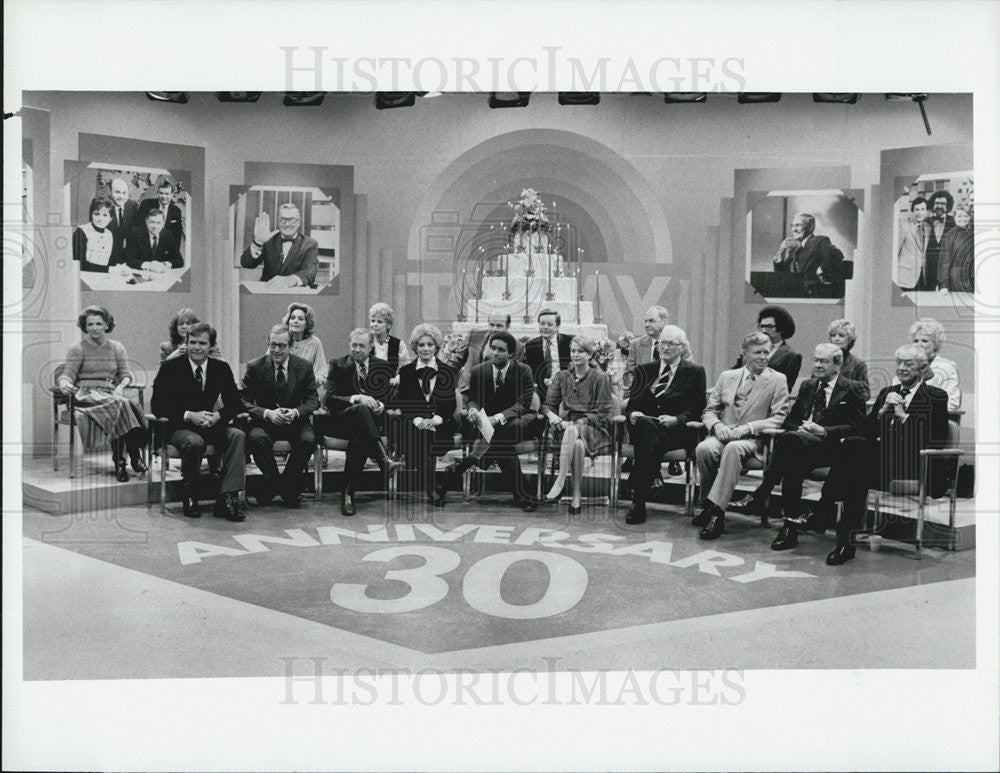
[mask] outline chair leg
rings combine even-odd
[[[52,461],[53,471],[58,471],[58,448],[59,426],[59,405],[53,400],[53,417],[54,421],[53,428],[53,442]]]
[[[166,444],[161,447],[161,460],[160,483],[160,511],[161,515],[166,513],[165,503],[166,475],[166,462],[168,457],[167,453]]]
[[[685,475],[685,486],[684,490],[685,502],[685,514],[689,517],[693,515],[694,505],[694,481],[692,473],[692,466],[690,457],[686,457],[684,465]]]
[[[71,402],[68,409],[70,419],[69,424],[69,477],[72,478],[76,477],[75,455],[75,414]]]
[[[319,503],[322,499],[323,477],[323,467],[322,463],[326,449],[317,444],[314,454],[314,492],[315,501]]]

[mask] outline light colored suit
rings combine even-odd
[[[623,376],[623,384],[626,389],[630,386],[635,372],[639,366],[653,361],[653,349],[654,339],[648,335],[644,335],[634,339],[630,344]]]
[[[918,284],[925,265],[927,241],[927,223],[916,223],[909,219],[901,229],[899,246],[896,259],[896,282],[899,287],[905,289],[914,289]]]
[[[711,392],[702,419],[710,436],[696,447],[696,457],[703,498],[725,510],[737,485],[740,474],[749,459],[755,457],[762,462],[764,458],[764,439],[761,434],[764,430],[781,428],[789,409],[787,377],[768,367],[759,375],[738,409],[734,404],[738,388],[746,372],[744,368],[723,371]],[[712,435],[713,426],[720,423],[731,426],[744,425],[749,427],[752,437],[724,442]]]

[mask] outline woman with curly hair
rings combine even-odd
[[[79,428],[85,449],[95,449],[110,439],[117,480],[125,483],[130,479],[125,462],[125,451],[127,447],[133,470],[140,474],[148,469],[141,456],[147,436],[144,412],[137,402],[124,395],[125,390],[135,379],[128,363],[128,356],[123,344],[106,337],[115,327],[114,318],[107,309],[99,306],[88,306],[81,311],[77,325],[84,335],[80,342],[70,347],[58,381],[61,392],[72,397],[71,410],[78,410],[82,418]]]
[[[292,343],[290,353],[307,360],[312,364],[317,386],[321,391],[325,386],[328,369],[328,365],[321,340],[314,333],[316,325],[314,310],[307,304],[294,302],[289,305],[283,322],[289,329]]]
[[[843,351],[843,363],[841,368],[840,375],[847,379],[858,382],[862,388],[862,394],[867,401],[870,396],[870,387],[867,363],[852,355],[851,350],[857,341],[857,334],[855,326],[846,319],[836,319],[828,327],[828,334],[830,342],[838,346]]]
[[[415,327],[410,336],[410,345],[417,355],[417,359],[401,367],[399,371],[399,383],[391,405],[401,412],[401,435],[403,452],[407,459],[418,471],[419,478],[433,504],[439,507],[444,505],[444,498],[436,494],[435,485],[436,459],[451,447],[457,426],[454,417],[457,407],[456,393],[457,371],[439,360],[437,356],[443,345],[443,335],[435,325],[421,324]]]
[[[389,363],[394,372],[398,372],[400,366],[410,361],[411,355],[404,342],[398,338],[389,334],[393,324],[394,314],[392,307],[385,303],[380,302],[374,304],[369,311],[369,318],[370,328],[374,336],[375,342],[372,355]]]
[[[911,326],[909,332],[912,342],[920,345],[926,351],[930,367],[927,372],[930,376],[926,380],[929,385],[938,387],[948,394],[948,411],[953,412],[961,409],[962,395],[956,366],[954,362],[937,355],[945,339],[944,328],[940,322],[932,318],[919,318]],[[897,378],[893,383],[899,383]]]
[[[191,326],[201,321],[195,314],[192,309],[185,308],[178,311],[174,316],[169,325],[169,341],[161,342],[160,347],[160,362],[185,355],[187,351],[186,342],[187,333]],[[209,352],[209,356],[215,359],[224,359],[221,350],[217,344],[213,344]]]
[[[610,448],[609,418],[612,406],[611,377],[593,362],[593,357],[598,345],[594,339],[584,336],[577,336],[572,339],[570,347],[570,367],[556,374],[548,390],[543,410],[557,435],[561,432],[560,449],[560,462],[558,475],[546,497],[547,501],[556,501],[560,495],[568,476],[572,473],[572,494],[570,514],[580,513],[584,457],[606,453]],[[560,406],[565,406],[565,415],[560,414]]]

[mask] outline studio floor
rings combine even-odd
[[[140,504],[63,515],[27,508],[24,514],[24,679],[37,680],[279,676],[293,663],[309,673],[309,658],[322,658],[327,668],[550,669],[834,669],[975,667],[975,550],[950,551],[928,548],[920,561],[911,550],[883,541],[879,550],[860,547],[856,559],[841,567],[828,567],[823,560],[834,544],[832,533],[802,536],[797,549],[778,553],[768,548],[781,521],[764,530],[754,518],[731,515],[725,536],[712,543],[700,541],[680,506],[651,505],[650,519],[639,527],[624,524],[627,502],[615,511],[602,504],[587,505],[574,517],[563,503],[527,514],[511,506],[508,495],[490,493],[468,503],[453,494],[444,510],[435,510],[414,493],[390,502],[377,492],[359,494],[357,517],[342,517],[334,490],[320,504],[307,499],[299,510],[254,506],[242,524],[212,517],[209,506],[199,520],[186,519],[175,502],[161,515],[157,507]]]

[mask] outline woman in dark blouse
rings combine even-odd
[[[866,363],[853,355],[851,351],[857,339],[856,327],[846,319],[837,319],[830,323],[828,330],[829,341],[841,348],[844,358],[841,374],[844,378],[858,382],[862,388],[862,394],[867,401],[870,397],[870,387],[868,371]]]

